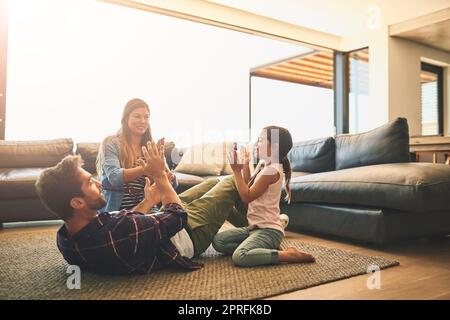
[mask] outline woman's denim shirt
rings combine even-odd
[[[120,162],[120,144],[119,139],[115,136],[109,136],[103,141],[102,145],[103,159],[99,159],[99,161],[103,161],[102,166],[102,171],[101,182],[104,189],[103,193],[106,199],[107,203],[105,207],[100,210],[102,211],[110,212],[113,211],[119,211],[121,206],[124,193],[124,185],[123,174],[124,168],[121,167]],[[178,188],[178,183],[176,178],[171,182],[174,189]],[[106,190],[108,189],[114,189],[112,190]]]

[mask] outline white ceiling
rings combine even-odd
[[[340,36],[348,36],[365,32],[370,29],[393,24],[430,13],[439,10],[450,7],[450,0],[328,0],[206,0],[213,2],[291,23],[301,26]]]

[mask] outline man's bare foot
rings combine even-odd
[[[311,255],[307,253],[301,251],[293,247],[290,247],[286,249],[288,250],[282,250],[278,252],[279,262],[282,263],[296,263],[311,262],[315,262],[315,258]]]

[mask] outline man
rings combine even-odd
[[[101,192],[101,184],[89,173],[81,168],[82,162],[80,156],[67,156],[53,168],[46,169],[40,176],[36,184],[37,192],[44,204],[65,222],[57,232],[57,246],[68,263],[93,272],[105,274],[117,275],[139,273],[149,273],[159,269],[171,266],[194,270],[202,266],[190,260],[205,251],[226,219],[238,227],[246,224],[245,210],[240,212],[234,208],[238,195],[234,181],[230,176],[219,182],[219,179],[210,179],[192,188],[178,196],[172,187],[166,175],[163,146],[150,142],[147,146],[142,148],[145,161],[141,162],[145,175],[153,178],[154,182],[151,186],[147,177],[144,200],[130,211],[124,210],[112,213],[96,211],[105,206],[105,199]],[[161,212],[148,215],[142,214],[158,203],[162,204]]]

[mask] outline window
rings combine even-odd
[[[420,79],[421,93],[421,115],[422,135],[442,135],[443,133],[443,71],[442,67],[435,66],[427,63],[422,62],[421,65]]]
[[[179,146],[185,146],[193,143],[248,138],[249,71],[253,66],[312,50],[293,44],[193,22],[98,1],[82,0],[49,0],[31,1],[15,0],[10,2],[8,57],[6,140],[48,139],[66,137],[73,138],[76,142],[101,140],[119,129],[122,110],[128,100],[136,97],[145,100],[151,108],[150,123],[154,136],[173,140]]]
[[[288,128],[294,141],[301,141],[334,135],[333,80],[333,55],[329,52],[310,52],[301,55],[276,62],[268,63],[261,67],[255,67],[251,72],[250,84],[251,96],[251,116],[252,140],[254,141],[263,127],[270,125],[277,125]]]
[[[370,113],[377,111],[370,109],[369,100],[369,48],[359,50],[350,52],[349,55],[349,133],[357,133],[366,131],[371,129],[371,122],[373,118]]]

